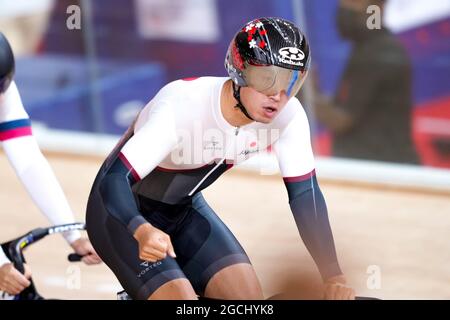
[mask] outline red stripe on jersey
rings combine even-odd
[[[126,167],[131,173],[136,182],[140,180],[142,180],[141,179],[138,174],[128,160],[122,152],[119,153],[119,158]]]
[[[284,182],[301,182],[309,179],[313,176],[315,175],[315,169],[312,170],[312,171],[306,174],[300,176],[290,177],[283,177]]]
[[[191,81],[199,78],[197,77],[187,77],[189,78],[184,78],[181,80],[187,81]]]
[[[30,136],[32,135],[32,131],[31,127],[20,127],[22,128],[11,129],[6,131],[0,132],[0,141],[5,141],[7,140],[25,136]]]

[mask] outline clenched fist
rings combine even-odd
[[[139,247],[139,258],[142,260],[153,262],[166,258],[167,254],[172,257],[176,258],[175,252],[169,236],[165,233],[157,228],[153,227],[150,223],[144,223],[137,228],[133,236],[138,241]]]

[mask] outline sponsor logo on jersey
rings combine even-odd
[[[219,141],[217,141],[213,136],[210,141],[205,141],[204,150],[222,150],[222,146],[220,145]]]

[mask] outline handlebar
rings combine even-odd
[[[11,241],[8,248],[8,252],[13,263],[15,268],[24,274],[24,261],[22,251],[27,247],[32,244],[37,242],[42,239],[48,235],[70,231],[77,230],[85,230],[85,223],[73,223],[71,224],[59,225],[46,228],[38,228],[32,230],[26,234]]]
[[[2,247],[6,250],[9,257],[15,268],[23,274],[25,273],[24,266],[24,261],[23,250],[30,245],[35,243],[47,236],[53,234],[76,230],[85,230],[85,223],[72,223],[70,224],[58,225],[46,228],[37,228],[32,230],[24,235],[12,240],[9,242],[2,245]],[[43,299],[37,291],[31,278],[31,284],[19,294],[19,300],[36,300]]]
[[[83,256],[76,253],[72,253],[68,255],[68,261],[73,262],[78,262],[82,260]]]

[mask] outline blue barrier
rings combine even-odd
[[[89,81],[89,71],[85,59],[75,56],[43,55],[34,57],[18,59],[17,64],[16,82],[19,88],[26,109],[33,121],[43,122],[51,128],[59,129],[95,132],[90,98],[92,87]],[[98,65],[99,76],[95,84],[97,88],[102,108],[101,113],[105,133],[120,134],[126,129],[136,114],[157,92],[166,82],[165,70],[161,65],[148,63],[136,65],[124,62],[102,60]]]

